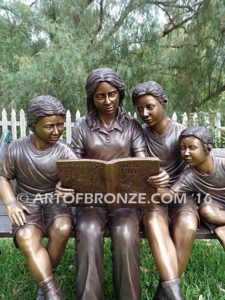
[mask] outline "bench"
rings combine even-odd
[[[0,202],[0,237],[4,238],[11,237],[12,237],[12,226],[10,221],[7,215],[6,210],[3,204],[3,203]],[[201,224],[200,227],[197,232],[196,238],[199,239],[214,239],[216,238],[214,234],[210,232],[210,230],[203,224]],[[1,137],[0,144],[0,151],[3,147],[3,143],[7,143],[10,142],[10,132],[8,132]],[[212,150],[212,154],[216,156],[225,157],[225,149],[219,148],[215,148]],[[142,229],[140,229],[140,236],[144,238],[146,236],[145,235]],[[109,237],[110,235],[109,231],[106,231],[105,237]],[[73,231],[70,236],[74,236]]]
[[[0,203],[0,237],[5,238],[13,237],[12,236],[12,226],[10,221],[6,213],[6,210],[4,205],[2,204],[4,203]],[[198,228],[196,239],[214,239],[216,238],[214,234],[212,234],[202,223],[199,230]],[[140,237],[144,238],[145,236],[145,235],[142,229],[140,232]],[[108,237],[110,236],[109,231],[106,231],[106,232],[105,236]],[[71,234],[71,237],[74,236],[73,231]]]

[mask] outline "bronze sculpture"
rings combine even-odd
[[[101,207],[77,208],[76,241],[76,251],[77,273],[76,288],[77,286],[77,299],[88,300],[100,300],[103,296],[102,292],[103,288],[103,237],[107,224],[111,232],[112,242],[113,276],[116,299],[140,299],[141,295],[140,289],[139,272],[139,252],[138,248],[139,232],[139,211],[134,208],[123,208],[110,211]],[[122,103],[124,96],[124,86],[123,82],[117,73],[113,70],[109,68],[100,68],[95,70],[88,76],[86,84],[87,104],[88,111],[87,115],[79,120],[75,126],[73,132],[71,145],[78,157],[83,158],[89,158],[105,160],[109,160],[134,156],[139,157],[146,157],[146,147],[141,126],[135,119],[130,118],[126,111],[122,108]],[[153,184],[159,185],[166,185],[168,181],[168,176],[162,173],[153,178]]]
[[[171,188],[174,193],[196,193],[198,197],[196,198],[200,201],[199,208],[200,215],[202,219],[211,230],[215,233],[223,247],[225,250],[225,158],[221,157],[215,157],[210,153],[213,146],[213,140],[206,128],[200,127],[194,127],[192,128],[188,128],[182,131],[180,137],[180,150],[183,158],[190,167],[182,173],[181,177],[174,184]]]
[[[182,293],[180,288],[179,279],[185,268],[189,258],[193,241],[194,241],[198,223],[198,217],[196,205],[190,197],[186,203],[176,204],[170,203],[169,205],[160,201],[155,207],[143,211],[143,221],[145,230],[160,278],[160,281],[154,297],[155,300],[166,299],[183,299]],[[181,124],[172,121],[166,114],[166,109],[168,98],[160,85],[153,81],[149,81],[138,85],[134,88],[132,96],[133,103],[138,111],[139,115],[144,122],[143,129],[145,136],[149,156],[155,156],[161,158],[161,166],[167,171],[170,176],[170,186],[178,177],[185,166],[179,153],[179,137],[180,133],[185,127]]]
[[[39,96],[30,100],[28,107],[28,126],[33,133],[29,136],[15,141],[10,144],[6,153],[0,164],[0,196],[6,207],[9,217],[13,224],[13,231],[15,244],[21,249],[25,257],[30,271],[40,288],[38,292],[37,299],[42,299],[55,300],[64,299],[57,283],[53,277],[53,271],[59,263],[63,255],[68,238],[70,234],[72,223],[72,217],[70,209],[63,203],[58,203],[54,193],[55,187],[58,179],[56,164],[56,159],[75,159],[76,157],[72,150],[67,146],[58,141],[64,129],[64,119],[66,111],[59,100],[51,96]],[[10,182],[11,179],[16,179],[17,183],[16,195],[15,195]],[[48,234],[48,243],[46,249],[42,244],[42,239],[45,234]]]

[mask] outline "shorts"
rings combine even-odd
[[[50,203],[44,204],[40,202],[40,203],[35,202],[35,203],[28,202],[24,204],[27,207],[30,212],[30,214],[29,214],[25,212],[26,216],[26,222],[23,226],[13,225],[13,236],[14,238],[17,232],[17,231],[29,225],[33,225],[41,229],[44,235],[48,233],[47,232],[49,226],[52,222],[56,218],[65,216],[71,218],[72,221],[73,219],[72,212],[70,207],[69,207],[64,203]]]
[[[181,212],[185,211],[189,212],[193,214],[197,217],[198,221],[200,224],[200,220],[198,212],[198,207],[194,199],[190,196],[189,196],[185,198],[185,201],[178,203],[169,203],[171,204],[160,203],[155,206],[148,209],[143,209],[142,212],[142,218],[144,217],[146,213],[151,212],[157,212],[164,217],[168,224],[172,225],[176,220],[176,219],[180,214]]]

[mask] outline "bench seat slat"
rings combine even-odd
[[[0,204],[0,237],[11,237],[12,235],[12,226],[10,221],[6,213],[6,212],[5,208],[3,204]],[[215,235],[211,233],[209,229],[204,226],[206,225],[201,224],[200,227],[197,232],[196,238],[199,239],[212,239],[216,238]],[[141,238],[145,238],[145,235],[142,229],[140,231],[140,236]],[[105,234],[105,237],[110,237],[110,232],[107,230]],[[74,231],[70,233],[72,238],[74,235]]]

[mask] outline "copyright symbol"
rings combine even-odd
[[[19,202],[26,203],[28,200],[28,195],[25,193],[21,193],[17,195],[17,199]]]

